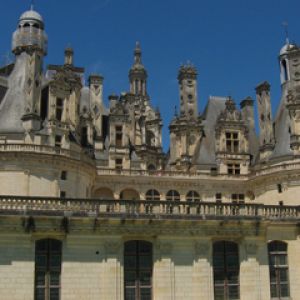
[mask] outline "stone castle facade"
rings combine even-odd
[[[271,112],[270,85],[265,81],[256,87],[259,133],[258,137],[255,128],[254,101],[249,97],[243,100],[239,108],[231,97],[210,97],[203,113],[199,113],[197,105],[197,69],[189,64],[181,66],[178,73],[179,95],[179,108],[170,125],[170,150],[165,154],[162,147],[162,120],[159,110],[152,107],[147,88],[148,73],[142,62],[141,46],[136,44],[133,64],[129,71],[129,92],[109,96],[109,108],[105,107],[103,100],[103,77],[97,74],[89,75],[88,85],[84,84],[84,68],[74,66],[74,49],[66,48],[63,65],[50,65],[44,70],[43,60],[47,53],[47,38],[44,21],[40,14],[32,9],[22,14],[12,40],[12,49],[16,61],[0,68],[0,298],[4,300],[55,299],[69,300],[85,299],[125,300],[230,299],[235,300],[300,299],[300,204],[300,47],[287,42],[279,54],[282,94],[281,101],[275,118]]]

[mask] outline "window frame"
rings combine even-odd
[[[125,242],[123,255],[124,257],[124,300],[130,299],[126,295],[127,290],[134,290],[134,299],[137,300],[145,299],[141,294],[142,290],[148,289],[148,293],[150,290],[150,295],[149,300],[152,299],[153,289],[153,244],[150,242],[142,240],[132,240]],[[146,274],[150,275],[148,284],[143,284],[142,280],[143,280],[142,274]],[[143,249],[145,249],[148,248],[149,252],[143,252]],[[127,266],[127,258],[130,264],[130,267]],[[134,281],[130,276],[134,275]],[[130,250],[130,246],[132,251],[128,251],[128,247]],[[150,260],[146,262],[145,258]],[[131,284],[127,283],[131,280]],[[141,266],[143,262],[145,265]]]
[[[271,299],[277,300],[290,299],[290,288],[289,275],[288,252],[288,244],[282,241],[275,240],[268,243],[268,251],[269,269],[270,289],[270,293]],[[282,285],[285,285],[287,289],[287,295],[282,296],[283,291],[282,290]],[[284,282],[281,278],[283,276],[287,277]],[[274,281],[272,281],[272,278],[275,274]],[[285,260],[285,264],[280,263]],[[282,271],[286,271],[284,276]],[[276,295],[271,294],[275,291]],[[272,289],[272,286],[274,286],[275,290]],[[274,264],[272,263],[274,260]]]
[[[226,148],[226,152],[233,153],[239,153],[240,141],[239,136],[239,132],[235,131],[227,131],[225,132]]]
[[[213,277],[214,295],[214,299],[222,299],[217,297],[216,293],[217,287],[223,289],[223,300],[240,300],[240,268],[239,247],[238,243],[231,241],[215,241],[213,244]],[[230,295],[230,291],[232,287],[236,287],[237,297],[231,298]],[[232,263],[232,257],[236,259],[237,258],[235,266],[229,264],[229,262]],[[238,278],[235,280],[230,280],[231,276],[235,276]],[[217,278],[223,277],[223,279],[219,279],[217,284]],[[234,248],[235,252],[231,250]]]
[[[57,299],[58,300],[61,298],[61,277],[62,255],[62,241],[55,239],[43,239],[35,241],[35,267],[34,290],[34,300],[46,300],[55,299],[51,297],[51,291],[58,290]],[[53,274],[59,275],[58,276],[57,284],[50,283],[53,279]],[[51,260],[53,264],[55,256],[59,262],[57,266],[51,265]],[[38,282],[43,279],[44,284],[39,284]],[[39,265],[41,262],[45,264],[43,266]],[[40,296],[38,293],[39,291],[43,292]]]
[[[169,190],[166,195],[166,200],[169,201],[180,201],[180,193],[178,191],[174,190]]]

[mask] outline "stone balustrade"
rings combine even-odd
[[[94,164],[92,159],[87,155],[87,153],[75,151],[58,147],[49,146],[45,145],[25,144],[0,144],[0,152],[9,152],[9,153],[13,152],[32,153],[47,154],[54,155],[58,155],[84,162],[91,164]]]
[[[0,196],[0,215],[49,216],[63,216],[86,217],[134,219],[170,219],[177,220],[233,219],[258,220],[262,219],[273,220],[300,220],[300,206],[287,206],[254,204],[240,204],[226,203],[169,201],[165,200],[159,201],[137,200],[110,200],[88,199],[70,199],[54,198],[32,197],[6,196]]]

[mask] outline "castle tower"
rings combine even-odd
[[[273,130],[271,110],[270,93],[270,85],[268,82],[264,82],[256,87],[256,93],[258,108],[259,119],[260,135],[260,159],[266,159],[271,154],[274,147],[274,134]]]
[[[22,14],[20,18],[17,30],[14,32],[12,42],[12,51],[16,56],[16,60],[26,60],[25,93],[25,110],[22,119],[24,128],[27,132],[40,129],[40,104],[42,80],[42,74],[43,58],[47,53],[47,37],[44,30],[44,23],[43,19],[39,13],[33,10],[33,7],[32,9]]]
[[[147,96],[147,89],[146,85],[147,83],[147,72],[141,60],[142,53],[141,50],[140,45],[137,41],[136,46],[134,52],[134,63],[129,72],[130,88],[130,92],[133,94],[138,95]]]
[[[96,136],[94,137],[98,140],[102,138],[102,117],[103,111],[101,111],[103,106],[103,77],[99,75],[90,75],[89,80],[90,101],[91,109],[91,114],[95,131]]]
[[[191,118],[196,119],[198,115],[197,102],[197,71],[195,67],[190,64],[188,64],[181,67],[179,71],[178,78],[179,85],[180,89],[180,116],[182,117],[184,116],[189,119]]]
[[[299,62],[300,58],[300,48],[297,46],[289,43],[288,38],[286,44],[281,50],[279,57],[280,67],[281,73],[282,95],[283,99],[282,100],[286,105],[289,112],[290,120],[290,126],[289,130],[290,136],[290,147],[296,155],[300,155],[300,89],[300,66]]]

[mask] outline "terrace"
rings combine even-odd
[[[300,221],[300,206],[282,206],[278,205],[246,204],[220,203],[212,202],[191,202],[160,200],[162,201],[134,200],[110,200],[88,199],[74,199],[35,197],[5,196],[0,196],[0,216],[24,216],[67,217],[109,219],[123,219],[134,220],[138,219],[167,220],[237,220],[255,220]]]

